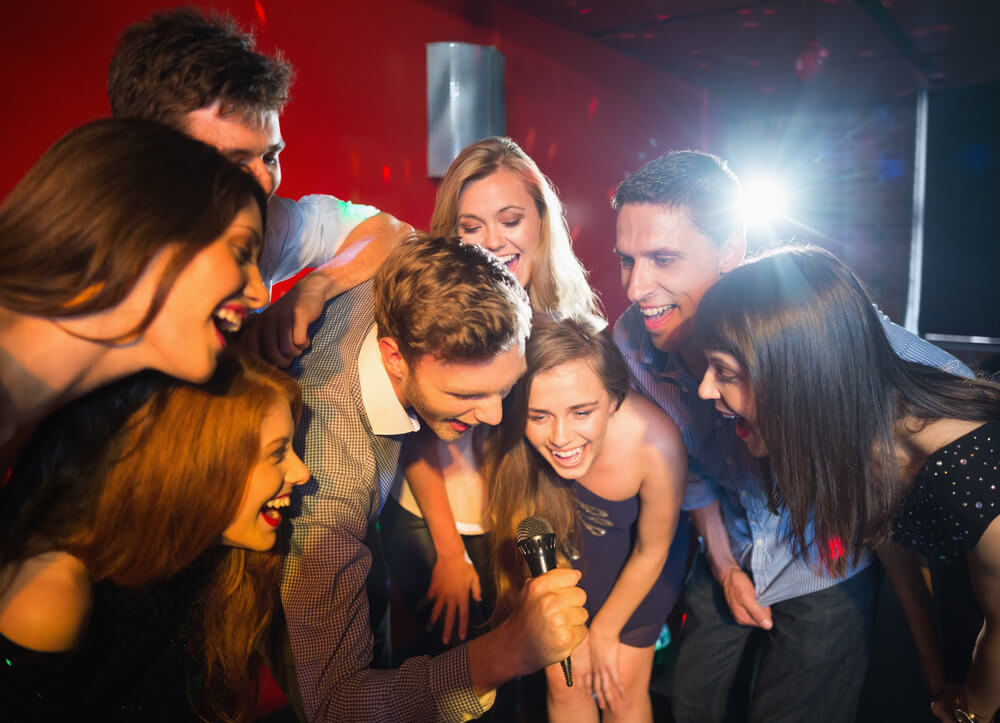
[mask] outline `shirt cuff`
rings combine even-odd
[[[442,720],[468,721],[479,717],[494,704],[496,694],[495,690],[489,691],[482,696],[476,696],[470,677],[467,645],[461,645],[433,658],[430,671],[430,683],[434,698],[438,701],[439,715]]]
[[[719,492],[713,483],[703,480],[697,480],[689,477],[685,490],[685,494],[682,504],[682,511],[689,511],[701,508],[720,498]]]

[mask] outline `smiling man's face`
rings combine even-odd
[[[676,351],[690,340],[694,316],[703,295],[722,275],[736,267],[742,258],[742,246],[735,237],[720,245],[697,230],[684,209],[649,203],[625,203],[618,212],[615,253],[620,259],[622,284],[630,300],[638,305],[646,328],[655,347],[664,351]]]

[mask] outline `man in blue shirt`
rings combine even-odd
[[[866,556],[841,579],[831,577],[819,566],[817,557],[797,558],[784,540],[785,521],[769,511],[757,464],[733,429],[734,423],[718,415],[711,401],[700,400],[696,390],[706,368],[704,354],[691,341],[693,319],[703,294],[724,274],[741,264],[747,247],[739,211],[740,184],[722,160],[703,152],[671,152],[646,164],[618,186],[612,203],[618,212],[615,251],[621,263],[623,285],[633,304],[615,324],[614,339],[626,358],[640,390],[661,406],[680,427],[691,459],[685,504],[705,543],[685,584],[686,618],[680,641],[672,698],[676,721],[722,721],[730,689],[751,633],[759,629],[764,638],[749,705],[750,721],[853,721],[867,665],[876,579]],[[886,332],[900,356],[960,373],[968,371],[954,358],[886,320]]]

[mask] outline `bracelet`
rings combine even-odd
[[[954,708],[953,715],[957,723],[987,723],[987,719],[982,716],[977,715],[966,710],[966,704],[963,693],[959,693],[955,698],[953,702]]]

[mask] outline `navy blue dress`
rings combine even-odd
[[[582,543],[581,558],[573,561],[574,567],[584,572],[580,584],[587,594],[586,607],[592,620],[609,595],[632,550],[638,532],[637,528],[640,503],[638,495],[621,501],[609,501],[597,495],[575,480],[571,487],[579,503],[578,513]],[[667,561],[652,588],[623,628],[619,638],[622,643],[634,647],[647,647],[655,643],[667,616],[673,607],[681,591],[690,542],[687,515],[681,514]]]

